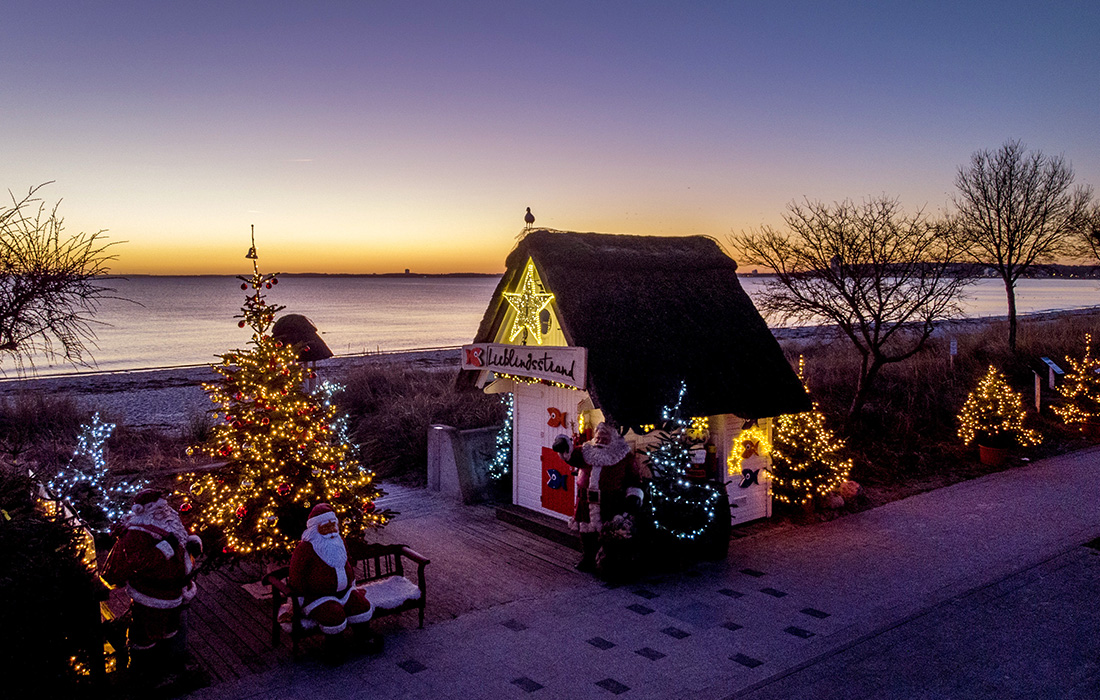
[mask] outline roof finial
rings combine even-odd
[[[527,206],[525,215],[524,220],[526,224],[525,230],[530,230],[535,221],[535,217],[531,212],[531,208]]]

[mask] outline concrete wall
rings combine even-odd
[[[486,499],[490,484],[487,468],[495,452],[495,439],[500,427],[481,428],[461,431],[449,426],[436,424],[428,427],[428,489],[446,494],[464,503],[475,503]]]

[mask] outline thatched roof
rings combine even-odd
[[[516,284],[529,257],[533,259],[544,284],[555,294],[553,306],[569,344],[588,348],[588,390],[595,404],[613,421],[625,427],[659,422],[661,408],[675,402],[681,381],[687,381],[686,414],[696,416],[731,413],[744,418],[759,418],[810,410],[810,401],[772,334],[738,281],[735,262],[710,237],[661,237],[534,230],[525,236],[507,258],[507,269],[493,295],[474,342],[492,342],[509,306],[502,293]],[[459,384],[472,384],[477,373],[469,371]]]

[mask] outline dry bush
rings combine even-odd
[[[1040,357],[1047,356],[1064,366],[1065,355],[1081,355],[1086,331],[1100,340],[1100,311],[1071,314],[1028,317],[1020,319],[1017,353],[1010,352],[1005,341],[1007,327],[1004,321],[953,324],[943,328],[924,351],[905,362],[885,368],[876,389],[859,420],[847,427],[849,445],[856,463],[852,478],[874,485],[922,484],[940,485],[989,471],[977,463],[973,448],[964,447],[957,437],[957,412],[990,363],[1003,370],[1014,388],[1022,393],[1031,414],[1031,425],[1043,432],[1044,444],[1025,453],[1037,458],[1083,445],[1078,432],[1065,427],[1049,408],[1061,398],[1047,386],[1043,372],[1043,411],[1039,416],[1033,413],[1034,371],[1043,367]],[[814,340],[783,343],[789,358],[796,364],[799,355],[805,356],[807,384],[833,425],[840,427],[854,392],[860,357],[843,341]],[[957,338],[958,352],[953,361],[949,353],[950,338]]]
[[[499,397],[478,392],[458,392],[455,388],[456,370],[426,370],[397,365],[372,365],[352,369],[344,379],[346,390],[336,397],[340,407],[349,414],[353,438],[361,444],[360,460],[381,478],[412,484],[426,484],[427,432],[431,424],[445,424],[460,429],[478,428],[501,423],[505,416]]]
[[[73,399],[66,395],[51,395],[38,391],[23,391],[0,398],[0,452],[12,462],[35,464],[40,468],[55,469],[68,462],[80,425],[90,419],[90,413],[79,408]]]

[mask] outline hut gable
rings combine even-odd
[[[506,271],[491,300],[474,342],[490,342],[501,338],[510,307],[503,293],[514,289],[532,260],[546,289],[555,295],[550,305],[566,344],[588,348],[588,391],[605,416],[624,426],[635,426],[659,421],[661,408],[674,402],[682,380],[688,387],[684,408],[693,416],[733,414],[743,418],[760,418],[810,410],[809,400],[774,337],[738,281],[735,262],[725,254],[714,240],[703,236],[658,237],[535,230],[524,237],[508,257]],[[474,372],[463,372],[460,383],[472,384]]]

